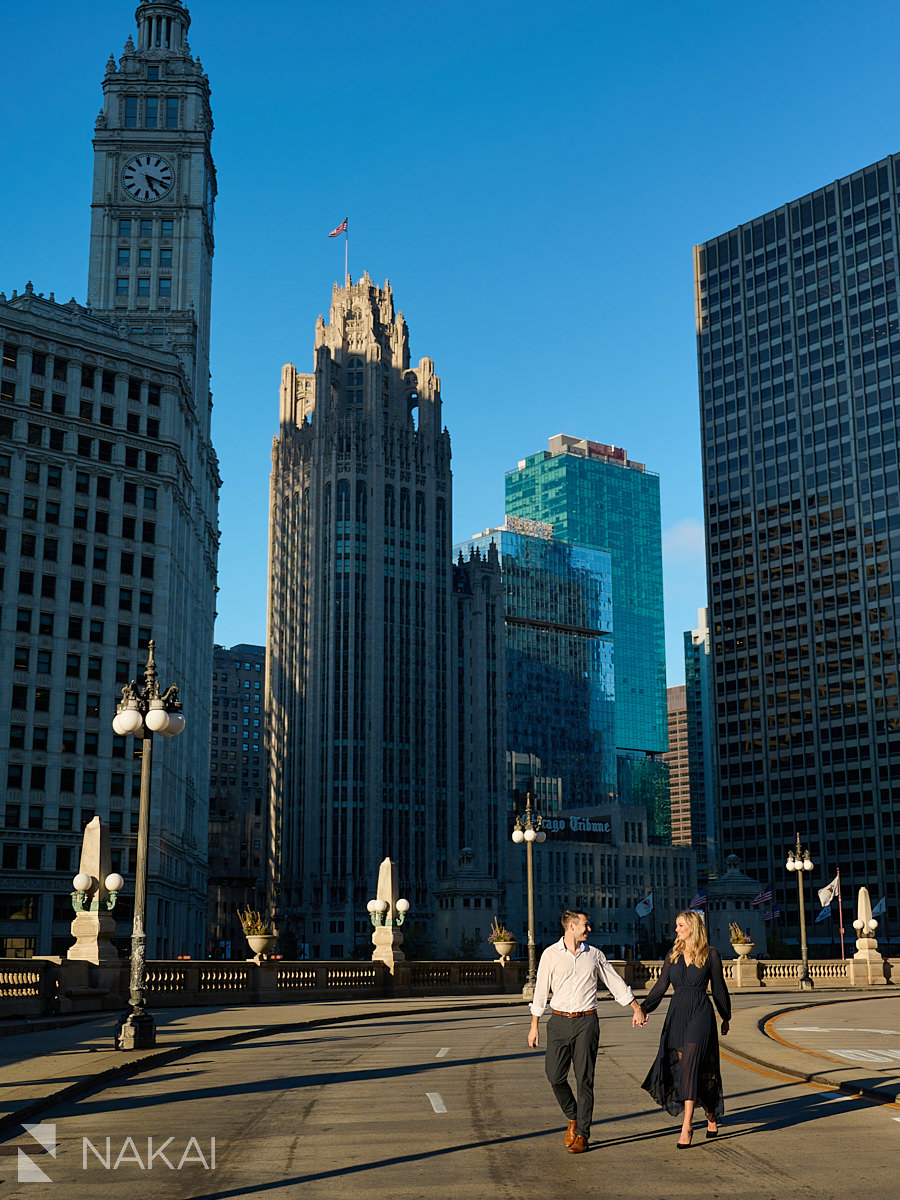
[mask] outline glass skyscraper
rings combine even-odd
[[[464,557],[487,556],[493,542],[499,555],[505,606],[507,680],[507,745],[512,754],[539,759],[542,776],[560,779],[560,802],[564,808],[595,807],[613,798],[616,784],[614,677],[612,657],[612,613],[609,554],[538,535],[540,528],[536,522],[520,522],[518,528],[492,529],[455,547]]]
[[[629,460],[625,449],[559,434],[549,440],[548,450],[531,455],[506,476],[506,513],[552,525],[554,539],[609,551],[611,562],[612,606],[614,623],[615,735],[618,758],[617,794],[624,803],[646,803],[654,813],[654,833],[665,836],[669,829],[667,776],[661,757],[668,745],[659,478],[640,463]]]
[[[776,898],[796,908],[796,887],[788,886],[783,860],[798,831],[818,867],[812,879],[827,882],[840,867],[846,895],[863,883],[887,903],[887,922],[896,919],[900,825],[900,695],[897,672],[898,617],[900,613],[900,482],[897,475],[900,410],[900,329],[897,304],[900,157],[894,155],[704,243],[694,251],[715,726],[721,782],[722,854],[738,853],[748,873],[776,885]]]

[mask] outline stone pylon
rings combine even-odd
[[[403,935],[400,928],[405,918],[405,907],[398,908],[398,902],[402,905],[406,902],[400,901],[397,866],[390,858],[385,858],[380,865],[376,895],[376,901],[387,905],[386,908],[370,910],[370,915],[374,926],[372,938],[375,949],[372,955],[373,961],[383,961],[393,973],[394,964],[405,960],[405,954],[402,950]]]
[[[858,894],[858,917],[852,924],[857,931],[857,952],[848,963],[851,984],[857,985],[880,986],[886,983],[883,958],[877,949],[877,939],[873,936],[878,923],[872,916],[871,902],[867,888],[861,887]]]
[[[96,964],[118,961],[118,953],[109,941],[116,929],[116,922],[109,910],[115,902],[106,889],[104,882],[111,873],[108,829],[97,815],[93,817],[84,830],[79,872],[91,878],[90,887],[81,892],[72,892],[72,899],[75,916],[70,929],[76,943],[67,950],[67,959],[84,961]]]

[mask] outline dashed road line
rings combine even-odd
[[[436,1092],[427,1092],[426,1095],[435,1113],[441,1114],[447,1112],[447,1109],[440,1094]]]
[[[435,1056],[437,1058],[444,1058],[448,1053],[451,1047],[442,1047]]]

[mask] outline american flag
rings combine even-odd
[[[752,906],[757,906],[761,904],[771,902],[773,898],[773,892],[770,884],[751,901]]]
[[[691,900],[689,906],[692,910],[705,908],[706,904],[706,889],[704,888],[698,891]]]
[[[348,226],[348,219],[346,216],[343,221],[333,230],[327,236],[331,238],[338,236],[342,233],[347,232]]]
[[[767,910],[764,915],[764,921],[776,920],[781,915],[781,911],[779,905],[775,905]]]

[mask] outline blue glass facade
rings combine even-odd
[[[611,559],[615,654],[615,733],[618,756],[616,794],[623,803],[645,803],[653,814],[652,835],[665,839],[671,834],[667,771],[660,757],[668,747],[663,586],[659,478],[640,463],[630,461],[624,449],[561,435],[550,439],[549,449],[526,458],[506,478],[506,512],[512,516],[551,524],[554,539],[608,550]]]
[[[605,552],[497,528],[454,547],[457,554],[486,556],[491,542],[496,545],[500,559],[506,618],[508,715],[507,747],[513,754],[534,756],[540,763],[541,775],[560,779],[560,804],[566,808],[606,804],[616,791],[615,720],[615,684],[612,647],[612,608],[609,555]]]
[[[784,884],[784,855],[799,830],[824,882],[840,868],[846,893],[862,884],[887,901],[886,924],[896,921],[900,866],[900,695],[896,648],[900,630],[900,322],[897,296],[900,255],[900,157],[892,156],[708,241],[694,251],[715,723],[721,787],[722,854],[738,853],[748,874],[776,884],[776,897],[796,922],[796,889]],[[816,925],[814,939],[831,935]]]

